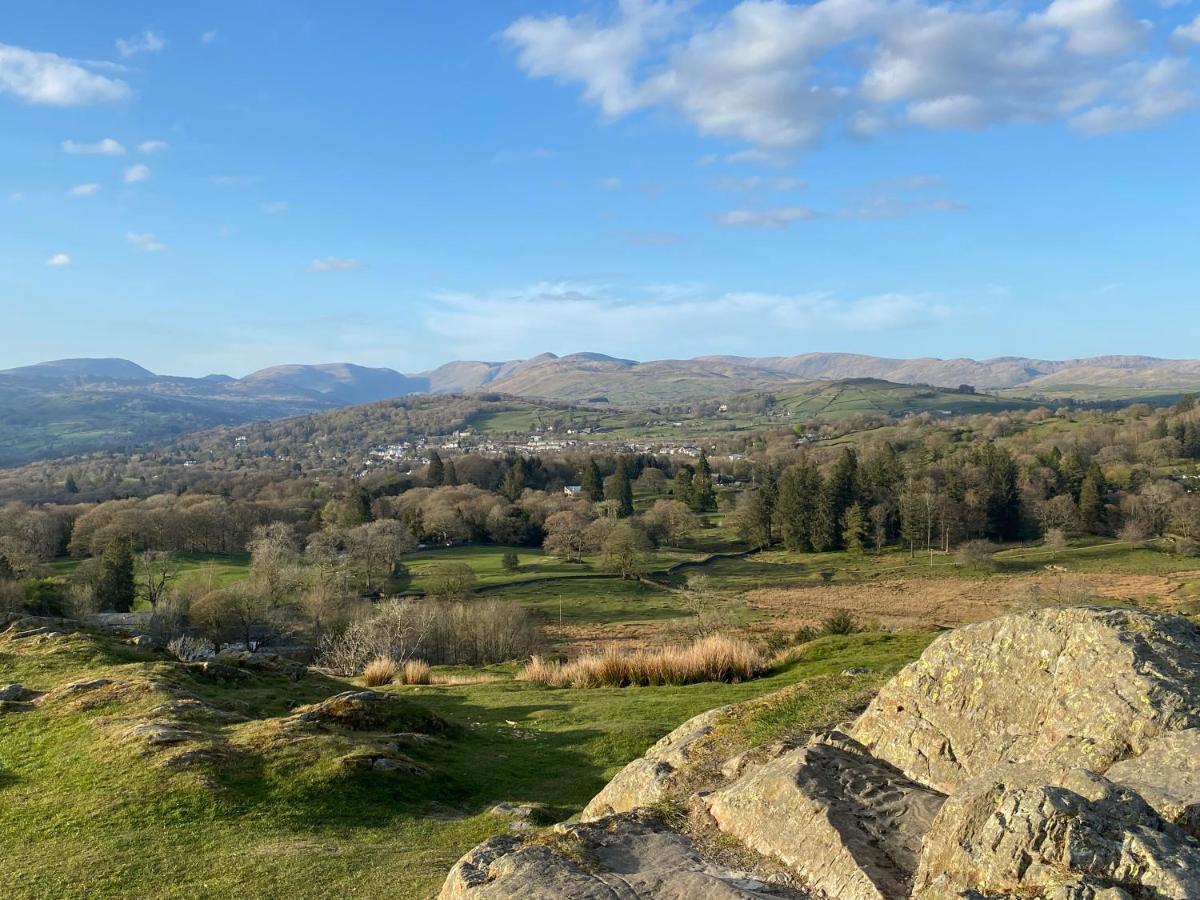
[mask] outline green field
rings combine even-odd
[[[497,801],[546,802],[551,820],[575,814],[615,771],[684,719],[713,706],[753,698],[798,683],[803,686],[760,708],[724,746],[731,752],[793,730],[808,730],[837,720],[870,688],[920,652],[929,634],[865,634],[820,640],[766,678],[736,685],[582,690],[550,689],[511,680],[510,669],[491,670],[500,680],[470,685],[392,688],[452,722],[453,732],[409,754],[432,774],[427,778],[346,768],[331,755],[340,737],[295,743],[263,743],[204,769],[168,772],[122,735],[130,722],[146,720],[163,696],[131,691],[94,705],[59,699],[28,711],[0,713],[0,877],[7,897],[189,897],[198,896],[425,898],[433,895],[451,864],[475,843],[506,828],[506,822],[485,812]],[[227,736],[273,733],[272,722],[297,702],[314,702],[349,685],[314,673],[296,684],[276,675],[258,673],[229,687],[194,678],[175,662],[105,639],[74,635],[41,642],[0,637],[0,683],[16,681],[42,691],[82,678],[108,677],[121,684],[155,679],[249,720],[215,728]],[[869,678],[840,676],[851,665],[872,669]]]

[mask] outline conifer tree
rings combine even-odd
[[[526,483],[526,472],[524,460],[517,455],[512,461],[500,486],[500,493],[512,502],[516,502],[524,491]]]
[[[581,480],[581,492],[586,500],[593,502],[598,502],[602,500],[604,495],[603,480],[598,466],[593,458],[589,458],[587,465],[584,467]]]
[[[715,497],[712,481],[712,475],[705,451],[701,449],[700,456],[696,467],[691,494],[692,501],[691,505],[694,510],[700,512],[708,511],[716,508]]]
[[[842,536],[843,543],[846,549],[856,555],[862,555],[865,549],[864,540],[866,533],[866,520],[861,506],[855,502],[845,513]]]
[[[1103,528],[1105,516],[1105,499],[1107,492],[1107,485],[1102,471],[1097,463],[1093,462],[1084,477],[1080,492],[1079,507],[1080,522],[1088,533],[1097,533]]]
[[[101,556],[95,589],[95,597],[101,609],[109,609],[119,612],[127,612],[131,610],[135,598],[134,559],[130,547],[125,541],[116,540],[109,544]]]
[[[689,506],[693,506],[693,473],[688,467],[680,466],[676,471],[673,482],[673,495],[676,500]]]
[[[458,486],[459,484],[456,467],[453,460],[446,460],[444,468],[444,476],[443,483],[448,486]]]
[[[617,517],[628,517],[634,513],[632,487],[625,456],[619,456],[617,462],[616,469],[609,484],[604,499],[616,502]]]
[[[445,467],[442,459],[437,450],[432,450],[430,454],[430,460],[426,472],[426,483],[433,488],[445,484]]]

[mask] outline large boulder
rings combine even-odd
[[[1181,617],[1125,610],[1079,607],[1031,611],[961,628],[937,639],[919,659],[886,684],[850,732],[875,755],[901,768],[910,778],[949,793],[971,777],[1001,763],[1032,763],[1062,770],[1083,767],[1102,773],[1115,761],[1143,753],[1160,733],[1200,726],[1200,630]]]
[[[1153,740],[1142,755],[1116,763],[1107,770],[1106,776],[1109,780],[1137,792],[1152,808],[1166,819],[1182,828],[1194,837],[1200,838],[1200,729],[1189,729],[1163,735]]]
[[[654,804],[666,796],[673,776],[686,765],[699,741],[712,732],[714,724],[726,714],[728,707],[720,707],[697,715],[656,742],[643,756],[627,764],[586,807],[580,817],[584,822]]]
[[[448,727],[446,722],[423,707],[405,698],[382,692],[362,690],[342,692],[316,704],[298,710],[294,717],[296,721],[320,727],[336,727],[359,731],[374,731],[433,734],[444,732]]]
[[[871,756],[861,745],[837,731],[814,737],[807,746],[774,759],[707,798],[708,809],[720,828],[759,853],[782,860],[808,883],[841,900],[876,900],[905,896],[918,862],[922,839],[946,797],[907,778],[900,770]]]
[[[983,895],[1052,896],[1077,886],[1119,888],[1135,897],[1200,898],[1200,843],[1160,817],[1138,794],[1084,769],[1060,774],[1026,766],[1002,766],[967,781],[944,804],[926,837],[912,896],[930,900],[970,889]]]
[[[744,873],[733,871],[704,860],[688,838],[655,822],[629,815],[594,823],[560,827],[543,839],[524,839],[507,836],[494,837],[469,852],[452,869],[439,895],[439,900],[632,900],[643,897],[658,900],[733,900],[780,896],[771,886]]]

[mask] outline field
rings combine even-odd
[[[479,841],[508,827],[505,820],[486,812],[496,802],[537,800],[547,804],[546,820],[561,819],[577,812],[617,769],[687,717],[714,706],[759,697],[790,685],[800,685],[749,719],[744,734],[732,736],[731,748],[837,721],[875,685],[921,651],[929,634],[860,634],[817,641],[765,679],[734,685],[586,690],[550,689],[511,680],[511,668],[492,671],[497,680],[472,685],[390,688],[452,722],[453,732],[411,752],[412,759],[429,770],[429,778],[349,769],[307,743],[252,743],[240,756],[200,773],[167,771],[123,736],[129,722],[149,717],[160,696],[114,691],[103,702],[53,700],[28,711],[0,713],[0,843],[0,878],[8,898],[241,896],[429,898],[457,857]],[[179,665],[108,639],[77,635],[43,639],[0,637],[0,684],[15,680],[42,691],[82,678],[110,677],[119,686],[154,680],[178,686],[208,705],[247,717],[249,722],[220,726],[231,739],[270,733],[292,703],[317,701],[351,685],[316,673],[297,683],[264,672],[228,687],[190,677]],[[839,674],[853,666],[872,670],[866,678]]]

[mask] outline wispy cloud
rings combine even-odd
[[[269,215],[276,215],[283,214],[289,211],[290,207],[288,202],[284,201],[271,201],[260,204],[261,211]]]
[[[67,192],[69,196],[80,197],[88,197],[93,196],[99,192],[102,187],[96,183],[84,183],[70,188]]]
[[[150,179],[152,173],[149,167],[144,164],[139,163],[126,168],[123,173],[123,179],[125,183],[132,184],[144,182]]]
[[[150,29],[145,29],[141,34],[125,39],[117,39],[115,43],[117,50],[122,57],[126,58],[141,54],[149,53],[153,54],[161,52],[166,47],[166,41],[162,36]]]
[[[738,227],[782,228],[794,222],[817,219],[821,214],[811,208],[799,206],[763,209],[735,209],[718,215],[718,222],[723,225]]]
[[[492,161],[499,164],[512,164],[524,162],[546,160],[554,158],[556,154],[554,150],[542,147],[537,147],[526,149],[502,148],[493,154]]]
[[[143,233],[129,232],[126,236],[128,242],[133,249],[139,252],[145,252],[149,253],[162,252],[167,249],[167,245],[163,242],[155,235],[151,233]]]
[[[77,61],[46,52],[39,52],[0,43],[0,93],[10,94],[30,103],[58,106],[79,106],[124,100],[131,95],[130,87],[123,81],[98,74],[93,69],[101,68],[100,64]]]
[[[103,155],[116,156],[125,154],[125,148],[121,143],[112,138],[105,138],[93,143],[84,143],[71,140],[64,140],[61,145],[63,151],[69,154],[94,155]]]
[[[53,255],[46,262],[47,267],[65,267],[70,265],[72,261],[70,256],[68,254],[59,252]]]
[[[213,44],[219,37],[219,33],[217,29],[211,29],[202,33],[200,37],[200,42],[203,44]]]
[[[323,272],[348,271],[362,269],[365,263],[353,258],[330,256],[312,260],[307,268],[312,272]]]
[[[143,154],[148,155],[153,155],[164,152],[169,148],[168,142],[161,140],[148,140],[138,144],[138,151]]]

